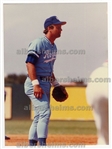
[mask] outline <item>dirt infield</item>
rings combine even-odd
[[[55,146],[62,145],[95,145],[97,140],[97,136],[95,135],[48,135],[47,141],[47,145]],[[5,140],[5,146],[15,146],[19,147],[19,146],[23,147],[24,146],[28,146],[28,136],[26,135],[8,135],[11,139],[9,140]]]

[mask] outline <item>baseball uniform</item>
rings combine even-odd
[[[28,55],[32,54],[36,56],[37,58],[37,60],[35,64],[36,72],[39,83],[44,92],[41,99],[37,99],[34,95],[33,92],[33,88],[32,83],[29,77],[27,77],[27,78],[24,85],[26,95],[31,99],[34,109],[34,113],[35,113],[33,122],[30,128],[29,135],[29,140],[38,140],[38,138],[47,138],[48,128],[48,124],[50,116],[50,93],[51,83],[48,81],[43,81],[44,76],[45,77],[49,77],[51,76],[53,72],[53,68],[54,62],[56,58],[57,49],[55,44],[51,44],[49,40],[45,37],[43,37],[33,41],[29,46],[28,51]],[[27,63],[27,60],[26,61]]]
[[[33,79],[31,80],[28,76],[27,78],[24,85],[26,95],[30,98],[34,107],[34,112],[35,114],[34,119],[30,128],[29,135],[29,142],[33,144],[35,144],[38,139],[39,142],[41,146],[43,142],[46,146],[46,141],[48,130],[48,124],[51,112],[50,109],[50,94],[51,82],[54,87],[58,85],[60,85],[59,84],[55,78],[53,71],[53,68],[54,62],[56,58],[57,49],[55,43],[54,44],[55,39],[60,37],[62,29],[61,30],[61,25],[65,25],[67,23],[64,21],[60,21],[56,16],[52,16],[48,18],[47,18],[44,23],[44,29],[43,33],[47,35],[46,36],[35,40],[29,45],[27,58],[26,61],[28,68],[31,71],[32,67],[34,71],[35,74],[36,71],[36,76],[33,74],[32,73]],[[41,99],[39,99],[35,97],[39,97],[40,94],[42,94],[42,98]],[[54,80],[51,80],[51,75]],[[40,87],[36,85],[39,83]],[[34,65],[29,65],[29,63],[33,64]],[[29,73],[31,76],[31,72]],[[39,88],[40,90],[36,89]],[[37,93],[36,94],[36,95],[33,94]],[[35,67],[35,71],[34,69]],[[44,90],[44,94],[43,92]]]
[[[108,118],[108,80],[107,82],[108,76],[108,64],[106,61],[102,66],[93,71],[90,77],[92,80],[90,83],[89,81],[86,90],[86,95],[88,104],[92,106],[93,108],[93,113],[97,130],[98,134],[98,139],[97,144],[101,145],[102,144],[108,144],[109,142],[109,136],[108,123],[109,125]]]

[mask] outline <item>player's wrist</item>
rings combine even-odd
[[[52,83],[52,86],[55,87],[60,86],[59,82],[55,79]]]
[[[35,86],[35,85],[39,85],[39,81],[36,79],[32,81],[32,85]]]

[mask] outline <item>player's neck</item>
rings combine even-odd
[[[48,34],[47,33],[46,38],[52,43],[50,44],[54,44],[55,38],[52,37]]]

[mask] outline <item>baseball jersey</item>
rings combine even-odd
[[[28,56],[30,54],[34,54],[37,58],[37,60],[35,64],[36,72],[37,75],[40,76],[50,76],[52,75],[54,62],[56,58],[57,48],[55,44],[51,44],[51,42],[46,38],[48,37],[44,37],[36,39],[35,40],[31,42],[28,48],[28,54],[27,52]]]

